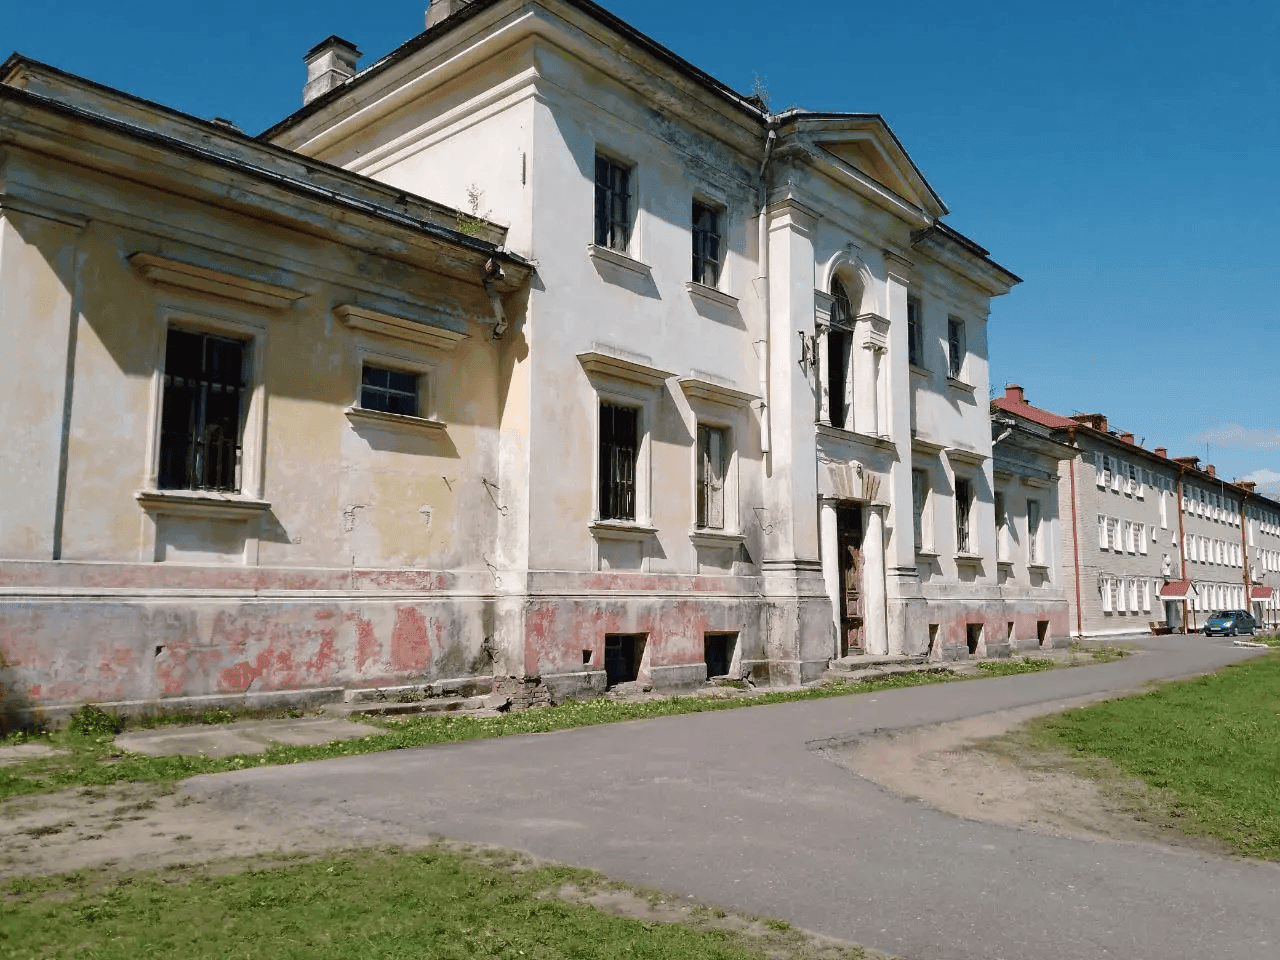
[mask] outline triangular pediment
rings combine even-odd
[[[930,186],[883,119],[876,115],[827,115],[808,118],[802,124],[814,144],[836,161],[838,165],[887,189],[907,203],[935,217],[947,213],[946,205]]]

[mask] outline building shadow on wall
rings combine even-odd
[[[9,665],[5,657],[3,649],[0,649],[0,736],[31,729],[35,726],[33,706],[26,693],[26,687],[15,668]]]

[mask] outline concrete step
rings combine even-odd
[[[328,706],[325,711],[329,714],[349,716],[394,716],[453,713],[474,713],[488,710],[490,706],[488,695],[471,697],[428,697],[416,700],[390,698],[386,700],[359,700]]]
[[[927,655],[904,656],[900,655],[879,655],[861,654],[834,659],[830,662],[829,669],[834,670],[861,670],[876,667],[903,666],[919,667],[929,662]]]
[[[835,680],[854,681],[871,677],[895,675],[923,671],[953,672],[953,665],[929,660],[928,656],[887,656],[864,655],[846,657],[833,660],[822,676],[823,680]]]
[[[489,677],[480,677],[404,685],[357,688],[349,688],[345,691],[344,700],[349,703],[370,702],[397,702],[418,697],[432,698],[449,697],[460,697],[464,698],[487,695],[493,691],[493,680]]]

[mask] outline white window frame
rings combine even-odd
[[[394,346],[359,339],[355,340],[355,366],[351,390],[352,402],[344,412],[353,424],[374,423],[384,426],[434,431],[444,426],[439,420],[437,407],[438,361],[431,359],[401,343]],[[384,412],[361,406],[363,369],[368,366],[408,373],[417,377],[418,414],[414,416]]]

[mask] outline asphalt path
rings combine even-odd
[[[784,918],[794,925],[915,960],[1183,960],[1276,960],[1280,955],[1280,866],[1148,845],[1060,837],[957,818],[889,792],[823,758],[821,746],[856,741],[876,731],[944,722],[1015,707],[1136,688],[1147,681],[1202,672],[1257,654],[1219,639],[1164,637],[1145,642],[1150,652],[1112,663],[1022,675],[504,738],[194,778],[185,789],[250,815],[327,830],[342,838],[410,842],[433,835],[524,850],[538,856],[597,869],[612,877],[740,911]]]

